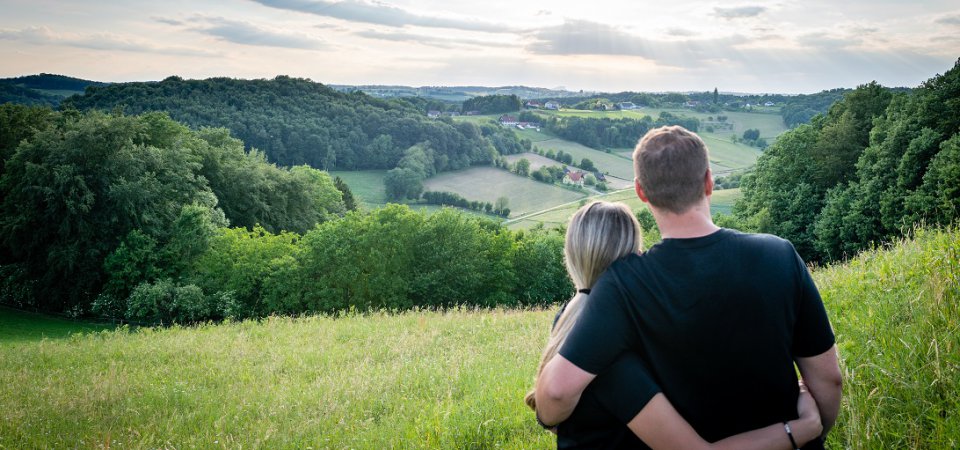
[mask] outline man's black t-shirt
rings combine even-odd
[[[707,236],[689,239],[666,239],[641,255],[630,255],[614,263],[594,285],[590,299],[559,353],[583,370],[597,374],[613,364],[622,353],[633,350],[647,363],[649,370],[678,412],[709,442],[796,417],[798,387],[793,358],[819,355],[834,345],[834,336],[820,297],[806,267],[789,242],[770,235],[746,234],[724,228]]]

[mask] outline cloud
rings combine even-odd
[[[666,30],[666,34],[673,36],[683,37],[694,36],[698,34],[696,31],[690,30],[678,27],[671,27]]]
[[[748,42],[745,37],[737,35],[712,39],[691,39],[675,41],[655,40],[627,33],[609,25],[586,21],[568,21],[562,25],[533,31],[529,36],[534,40],[526,48],[530,53],[546,55],[612,55],[637,56],[652,60],[662,65],[684,66],[716,58],[724,53],[730,52],[733,47]]]
[[[114,51],[124,51],[142,53],[150,53],[185,56],[211,56],[217,54],[206,50],[184,47],[162,46],[147,42],[111,33],[81,34],[63,34],[57,33],[44,26],[38,27],[34,26],[16,30],[0,29],[0,40],[12,40],[37,45],[57,45],[97,50]]]
[[[251,0],[257,3],[269,7],[300,12],[349,21],[396,27],[412,26],[456,29],[468,31],[475,31],[497,33],[518,31],[510,27],[504,25],[473,20],[423,15],[411,12],[389,4],[379,2],[371,3],[359,0],[328,1],[324,0]]]
[[[714,7],[714,15],[720,18],[729,20],[742,18],[755,17],[766,11],[767,8],[762,6],[741,6],[737,7]]]
[[[411,42],[445,49],[456,48],[466,46],[478,46],[482,47],[501,46],[512,46],[512,45],[472,39],[456,38],[450,38],[442,36],[430,36],[400,31],[387,32],[371,30],[355,32],[355,35],[370,39],[382,40],[396,42]]]
[[[152,17],[153,20],[157,22],[169,25],[178,26],[184,25],[184,22],[176,19],[160,17]]]
[[[822,49],[844,49],[860,45],[863,41],[857,38],[846,38],[833,36],[822,33],[809,33],[797,37],[796,42],[804,46]]]
[[[946,25],[960,25],[960,14],[949,14],[951,15],[946,15],[939,18],[935,20],[936,23]]]
[[[282,32],[267,29],[247,22],[237,21],[216,17],[209,18],[195,19],[194,24],[190,29],[225,41],[243,45],[315,50],[327,48],[326,44],[320,39],[303,34]]]

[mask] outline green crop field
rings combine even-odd
[[[330,317],[280,318],[199,326],[92,332],[93,327],[4,310],[0,313],[0,448],[507,448],[554,449],[553,435],[538,428],[521,398],[529,386],[555,310],[543,310],[455,310],[444,312],[414,311],[398,314],[376,313]],[[953,449],[960,444],[960,295],[960,232],[920,231],[917,239],[865,253],[848,263],[813,270],[835,330],[845,381],[841,415],[826,444],[830,449]]]
[[[492,167],[474,167],[469,169],[441,173],[425,180],[424,184],[425,190],[454,192],[469,200],[476,200],[494,203],[501,195],[508,198],[511,217],[574,201],[587,196],[586,192],[578,192],[540,182]]]

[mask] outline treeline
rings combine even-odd
[[[495,153],[493,146],[474,123],[428,119],[416,105],[401,99],[389,100],[376,99],[360,92],[342,93],[308,80],[279,76],[272,80],[242,80],[223,78],[192,80],[170,77],[162,81],[115,84],[103,87],[90,87],[84,95],[71,97],[64,101],[64,107],[82,110],[96,109],[111,111],[118,107],[128,114],[139,114],[150,111],[167,111],[173,119],[193,127],[214,126],[227,128],[250,148],[262,150],[269,161],[286,166],[305,164],[324,170],[393,169],[404,156],[404,152],[414,145],[428,143],[437,156],[436,165],[439,171],[460,169],[476,163],[489,163]]]
[[[488,96],[481,96],[473,97],[464,101],[462,107],[462,112],[477,111],[482,114],[494,114],[518,111],[521,107],[521,101],[517,95],[490,95]]]
[[[520,120],[541,122],[547,130],[564,139],[576,142],[596,149],[633,147],[638,139],[651,129],[666,125],[680,125],[692,131],[697,131],[700,124],[699,119],[675,115],[668,112],[661,112],[656,121],[649,116],[638,119],[591,118],[572,116],[567,117],[559,116],[545,116],[530,112],[523,112]]]
[[[136,116],[108,115],[98,112],[54,112],[44,108],[8,104],[0,106],[0,154],[4,158],[0,180],[0,265],[2,272],[1,301],[51,310],[88,310],[93,300],[102,294],[125,299],[141,281],[163,278],[177,278],[192,270],[190,260],[204,253],[207,244],[219,227],[231,226],[251,228],[259,224],[264,230],[305,232],[346,212],[341,193],[327,174],[303,165],[284,170],[266,162],[262,153],[244,151],[243,144],[221,128],[203,128],[195,132],[159,112]]]
[[[422,198],[426,203],[444,206],[451,206],[491,214],[495,214],[504,217],[508,217],[510,213],[510,209],[506,207],[506,202],[502,200],[496,205],[490,202],[472,201],[466,199],[456,193],[443,191],[427,191],[422,194]]]
[[[930,225],[954,223],[960,215],[960,63],[959,59],[952,69],[927,81],[910,92],[893,92],[874,83],[860,86],[831,107],[829,112],[780,136],[761,156],[753,173],[743,177],[741,185],[745,197],[735,205],[735,214],[744,227],[781,236],[791,240],[805,259],[828,261],[840,259],[909,232],[918,222]]]
[[[572,288],[565,274],[562,259],[563,236],[556,232],[512,232],[486,219],[472,218],[449,208],[430,215],[410,210],[406,205],[391,205],[368,213],[351,212],[341,219],[325,222],[305,234],[271,233],[261,228],[218,228],[206,238],[205,244],[182,263],[189,268],[176,276],[144,276],[127,297],[101,295],[93,305],[94,313],[146,323],[185,323],[226,318],[260,317],[275,314],[334,313],[348,310],[442,308],[460,305],[488,307],[543,304],[567,297]]]

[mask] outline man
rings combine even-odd
[[[664,392],[649,402],[664,401],[664,395],[701,436],[711,442],[740,432],[795,418],[798,390],[795,364],[819,407],[825,435],[838,416],[842,382],[833,334],[821,300],[805,265],[788,241],[769,235],[746,234],[718,227],[711,221],[709,199],[714,187],[706,147],[701,138],[679,126],[652,129],[639,143],[634,153],[635,189],[640,199],[649,205],[664,240],[641,255],[630,256],[614,263],[592,289],[591,299],[556,357],[546,365],[537,382],[536,400],[539,418],[546,424],[557,424],[571,414],[584,388],[623,352],[638,352]],[[644,426],[657,427],[658,420],[644,407],[636,417]],[[805,448],[823,448],[819,439]]]

